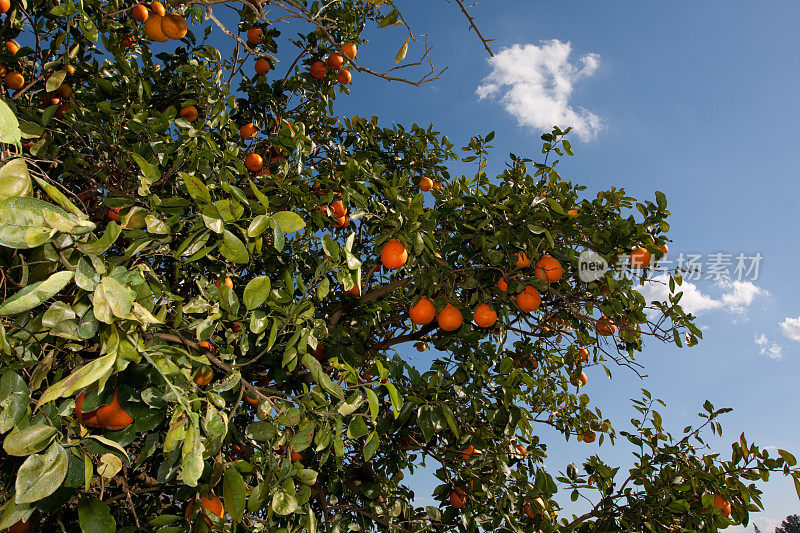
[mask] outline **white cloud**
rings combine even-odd
[[[600,56],[595,53],[588,53],[581,57],[578,64],[570,63],[571,43],[555,39],[539,44],[516,45],[502,50],[489,60],[492,70],[477,88],[476,93],[480,99],[492,97],[500,100],[506,111],[516,117],[519,124],[542,130],[550,131],[554,125],[563,128],[571,126],[582,141],[592,140],[603,127],[603,122],[597,115],[581,107],[573,107],[569,102],[575,83],[594,74],[599,66]]]
[[[751,515],[750,523],[758,526],[761,531],[765,533],[771,533],[781,524],[781,520],[774,519],[766,517],[754,517]],[[734,526],[726,530],[728,533],[753,533],[754,529],[748,525],[747,529],[743,526]]]
[[[775,360],[781,359],[783,347],[779,344],[770,342],[764,333],[760,335],[755,335],[755,344],[760,348],[759,353]]]
[[[783,334],[788,338],[794,341],[800,342],[800,317],[796,318],[787,318],[780,324]]]
[[[766,296],[769,292],[748,281],[720,281],[713,285],[723,293],[717,298],[703,292],[694,284],[684,280],[683,284],[676,287],[676,292],[683,292],[680,304],[685,311],[697,315],[706,311],[723,310],[744,317],[747,310],[757,296]],[[668,275],[664,274],[657,276],[650,282],[639,288],[648,303],[652,301],[667,301],[669,296]]]

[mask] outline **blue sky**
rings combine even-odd
[[[798,237],[794,228],[799,189],[796,180],[800,163],[797,91],[800,75],[799,3],[784,1],[761,3],[726,0],[701,2],[481,2],[471,10],[496,54],[515,45],[532,45],[526,58],[546,52],[548,40],[570,45],[569,58],[555,70],[568,85],[563,116],[597,117],[603,128],[584,127],[584,141],[573,139],[576,156],[562,166],[562,175],[596,190],[622,185],[635,197],[652,199],[655,189],[667,193],[672,211],[670,257],[685,253],[762,254],[760,277],[731,286],[698,280],[685,297],[697,311],[706,339],[692,350],[652,344],[641,357],[649,377],[643,382],[620,369],[612,383],[597,371],[586,390],[619,428],[634,414],[629,402],[643,386],[667,402],[663,421],[676,434],[692,422],[705,399],[736,410],[723,419],[725,433],[718,450],[729,455],[729,443],[744,431],[750,440],[800,453],[800,430],[785,406],[794,406],[800,351],[800,323],[789,320],[800,316],[796,271]],[[538,124],[552,114],[554,106],[517,102],[510,113],[501,98],[479,98],[475,90],[485,82],[509,78],[505,59],[492,63],[453,2],[409,2],[403,14],[418,34],[428,33],[435,64],[450,67],[440,80],[417,88],[355,74],[351,94],[337,100],[337,111],[344,114],[378,115],[385,121],[433,123],[458,144],[475,133],[497,132],[491,170],[501,170],[507,153],[535,155],[540,147]],[[791,482],[778,477],[764,488],[766,511],[754,517],[758,526],[769,531],[785,516],[800,510]],[[610,461],[625,464],[630,450],[563,443],[552,435],[548,467],[557,471],[595,452]],[[377,69],[390,65],[405,37],[399,28],[368,32],[372,41],[359,49],[359,60]],[[531,60],[509,65],[531,75],[542,74],[546,89],[553,75]],[[421,44],[411,44],[409,59],[420,51]],[[579,511],[564,498],[562,503],[568,511]],[[430,481],[421,479],[418,486],[424,490]]]

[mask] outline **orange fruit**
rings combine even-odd
[[[205,386],[209,384],[213,379],[214,375],[213,370],[208,366],[201,366],[195,373],[193,377],[194,382],[199,386]]]
[[[243,139],[248,140],[252,140],[258,132],[257,128],[255,127],[253,123],[249,123],[240,127],[240,135]]]
[[[10,8],[10,0],[0,0],[0,13],[6,13]]]
[[[261,28],[250,28],[247,32],[246,36],[248,44],[252,45],[256,45],[260,44],[262,40],[263,32]]]
[[[661,244],[656,246],[656,248],[660,250],[662,253],[662,257],[668,254],[669,250],[667,244]]]
[[[597,320],[596,325],[596,331],[598,335],[605,336],[611,336],[615,334],[617,327],[608,317],[604,316]]]
[[[574,218],[578,216],[579,215],[579,211],[576,209],[572,209],[567,211],[567,216],[571,218]]]
[[[124,48],[130,48],[135,44],[135,40],[133,36],[127,35],[128,36],[123,36],[120,41],[120,46]]]
[[[175,13],[171,13],[163,16],[161,22],[161,28],[164,35],[171,39],[175,39],[176,40],[181,39],[186,36],[188,30],[186,21],[183,16]]]
[[[422,296],[416,305],[412,305],[409,309],[409,315],[412,322],[418,325],[425,325],[431,322],[435,316],[435,306],[430,300]]]
[[[463,316],[460,310],[448,303],[439,313],[437,320],[441,329],[445,331],[454,331],[460,328],[463,322]]]
[[[290,454],[290,459],[292,463],[301,462],[302,462],[303,458],[303,455],[299,452],[295,451],[291,451]]]
[[[529,266],[531,262],[527,255],[523,252],[516,253],[516,268],[524,268]]]
[[[133,423],[133,418],[124,410],[119,402],[116,390],[110,404],[99,407],[93,411],[86,413],[81,413],[81,406],[85,398],[85,393],[81,393],[76,399],[75,406],[75,416],[79,420],[86,426],[104,430],[117,431],[124,429]]]
[[[150,10],[156,14],[162,17],[166,15],[166,11],[164,6],[163,5],[160,1],[155,1],[150,4]]]
[[[162,24],[163,16],[154,10],[145,22],[145,32],[150,40],[157,42],[167,42],[169,39],[164,33],[162,29]]]
[[[645,269],[650,265],[651,261],[651,255],[650,251],[643,247],[638,247],[631,252],[629,259],[629,264],[631,268],[636,269]]]
[[[497,321],[497,313],[488,304],[483,303],[478,305],[473,314],[473,319],[476,325],[483,328],[494,326]]]
[[[352,295],[356,297],[360,297],[361,295],[361,287],[358,285],[354,285],[347,293]]]
[[[527,313],[538,309],[541,303],[541,297],[539,291],[535,288],[529,285],[527,285],[523,291],[516,296],[516,303],[520,310]]]
[[[589,353],[588,349],[584,347],[580,347],[578,351],[578,353],[580,357],[580,361],[584,363],[588,363],[589,357]]]
[[[180,109],[179,116],[185,119],[190,122],[194,122],[199,116],[197,108],[193,105],[189,105]]]
[[[350,223],[350,221],[349,216],[345,215],[341,217],[337,217],[335,222],[334,222],[333,226],[338,229],[343,229],[348,227]]]
[[[408,253],[404,245],[400,241],[395,238],[391,238],[383,247],[381,253],[381,261],[384,267],[389,270],[398,269],[407,263]]]
[[[722,516],[726,518],[730,516],[731,510],[731,505],[723,496],[719,495],[715,495],[714,500],[714,506],[719,509]]]
[[[344,63],[344,58],[340,54],[334,53],[329,55],[327,59],[327,66],[332,70],[337,71],[341,69]]]
[[[585,433],[581,436],[581,440],[586,443],[592,443],[596,440],[596,436],[595,432],[590,430]]]
[[[431,190],[433,187],[433,181],[431,178],[427,177],[422,177],[419,182],[419,189],[426,192]]]
[[[316,79],[320,79],[324,78],[327,74],[327,67],[324,63],[320,61],[316,61],[311,65],[310,69],[310,73],[312,77]]]
[[[576,386],[580,387],[585,386],[588,382],[588,376],[582,370],[580,373],[576,372],[571,375],[570,379],[570,383]]]
[[[30,517],[29,519],[24,521],[20,520],[16,522],[3,531],[7,533],[32,533],[33,529],[33,522]],[[0,0],[0,12],[6,12],[2,10],[2,6],[4,5],[2,0]],[[9,0],[5,0],[5,4],[7,5]]]
[[[347,214],[347,210],[344,206],[342,200],[336,200],[331,204],[331,208],[335,217],[339,218],[344,216]]]
[[[19,50],[19,46],[16,42],[12,41],[8,41],[4,43],[7,49],[12,55],[16,55]]]
[[[499,278],[497,282],[497,287],[500,292],[507,293],[508,289],[507,279],[509,280],[511,279],[515,279],[515,277],[511,276],[507,278],[506,279],[506,276]]]
[[[515,446],[515,447],[517,451],[522,457],[526,457],[527,455],[527,451],[526,447],[521,444],[519,444]]]
[[[107,217],[111,220],[116,222],[120,222],[121,218],[120,213],[121,208],[119,207],[115,207],[117,208],[109,208],[107,212]]]
[[[425,342],[419,341],[418,342],[414,344],[414,346],[419,352],[423,352],[427,349],[427,345]]]
[[[220,498],[212,493],[209,494],[202,497],[202,507],[200,513],[204,514],[207,511],[216,515],[221,518],[224,516],[224,507]],[[193,499],[187,505],[184,516],[187,521],[189,520],[190,510],[196,501]],[[206,518],[206,523],[210,525],[210,521]]]
[[[547,283],[553,283],[559,281],[563,275],[563,269],[559,261],[548,254],[544,254],[536,263],[534,273],[538,278]]]
[[[5,65],[0,65],[0,77],[4,78],[6,76],[7,72]],[[1,1],[3,0],[0,0]]]
[[[461,452],[460,456],[463,461],[467,461],[474,454],[482,454],[481,450],[477,449],[472,445],[470,445],[465,448]]]
[[[55,93],[59,96],[65,99],[71,98],[74,93],[72,87],[68,84],[62,84],[56,89]]]
[[[266,75],[270,70],[270,65],[267,60],[263,58],[259,58],[255,64],[255,70],[256,74],[261,75]]]
[[[223,281],[223,284],[230,289],[233,289],[234,286],[231,278],[226,276]],[[218,279],[215,283],[216,288],[219,289],[220,287],[220,282]]]
[[[337,74],[337,79],[340,84],[344,85],[351,84],[352,76],[349,70],[345,69],[341,69]]]
[[[259,154],[251,153],[246,156],[245,161],[245,165],[247,169],[253,172],[259,172],[263,167],[263,159]]]
[[[434,181],[433,189],[435,190],[439,190],[443,188],[443,186],[442,182],[438,181]]]
[[[465,492],[459,488],[455,488],[451,493],[449,497],[450,505],[457,509],[461,509],[466,505],[467,496]]]
[[[201,348],[211,351],[215,351],[214,347],[207,341],[202,341],[197,345]]]
[[[347,57],[351,59],[355,58],[357,54],[357,44],[350,42],[346,42],[341,46],[342,50]]]
[[[259,398],[255,396],[251,396],[249,392],[244,395],[245,401],[247,401],[250,405],[257,406],[258,406],[260,402]]]
[[[9,72],[5,77],[5,82],[8,87],[12,90],[20,90],[25,84],[25,78],[20,74],[16,72]]]
[[[72,76],[75,74],[76,70],[74,66],[75,65],[67,65],[64,67],[64,71],[65,69],[67,73],[67,76]]]
[[[148,10],[146,6],[142,4],[134,6],[131,11],[131,15],[133,19],[140,23],[146,21],[149,16]]]

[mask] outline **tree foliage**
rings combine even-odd
[[[800,515],[790,515],[783,520],[780,526],[775,529],[775,533],[796,533],[800,532]]]
[[[327,531],[595,531],[713,530],[746,521],[761,505],[757,482],[777,471],[798,478],[794,456],[781,450],[776,458],[740,437],[727,460],[704,444],[707,433],[722,434],[718,417],[726,411],[705,403],[697,424],[675,437],[663,427],[659,401],[643,390],[631,428],[616,430],[580,386],[582,377],[637,370],[645,341],[695,345],[701,332],[680,306],[680,273],[669,276],[670,301],[647,303],[637,289],[648,273],[583,282],[577,275],[578,255],[589,248],[611,261],[640,247],[659,259],[668,240],[667,202],[663,193],[641,203],[616,187],[593,195],[558,174],[559,159],[573,154],[566,129],[544,134],[541,163],[512,154],[498,177],[485,174],[494,134],[473,137],[461,152],[433,127],[382,124],[378,118],[338,117],[332,101],[348,93],[346,78],[313,65],[337,53],[350,73],[418,84],[437,78],[426,47],[418,61],[404,62],[408,48],[421,45],[411,31],[390,69],[377,71],[349,57],[346,42],[365,47],[364,29],[406,24],[391,1],[190,2],[168,6],[175,32],[188,20],[186,36],[161,43],[148,40],[128,1],[13,0],[4,18],[3,37],[22,46],[2,53],[7,95],[0,107],[0,134],[4,145],[0,182],[0,430],[3,436],[0,528],[30,524],[61,531]],[[558,474],[543,468],[546,449],[537,428],[553,426],[566,438],[612,443],[621,437],[638,450],[627,472],[606,464],[597,455]],[[437,506],[419,507],[403,476],[424,466],[435,469]],[[462,325],[411,324],[408,310],[423,299],[464,319]],[[557,492],[592,501],[584,516],[558,516]],[[400,268],[382,268],[382,250],[393,239],[400,242]],[[477,166],[473,175],[451,175],[449,165],[459,160]],[[431,348],[430,365],[412,357],[415,349]],[[269,62],[267,75],[254,73],[256,58]],[[431,191],[420,191],[422,177],[431,177]],[[524,313],[522,293],[536,310]],[[410,66],[421,78],[403,77]],[[292,37],[280,36],[285,21]]]

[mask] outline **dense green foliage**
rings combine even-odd
[[[670,276],[671,302],[649,304],[636,289],[647,273],[582,282],[577,275],[578,254],[591,248],[611,262],[642,246],[658,259],[669,228],[666,197],[640,202],[613,188],[588,197],[585,188],[559,177],[557,158],[573,155],[564,130],[543,135],[542,163],[512,155],[499,177],[484,174],[493,134],[474,137],[461,153],[434,128],[381,124],[378,119],[336,117],[331,101],[348,92],[332,72],[317,80],[308,69],[349,41],[362,46],[365,27],[403,23],[392,2],[190,2],[170,8],[190,21],[185,38],[152,44],[122,1],[13,0],[3,20],[3,41],[18,39],[18,53],[0,52],[7,73],[21,73],[27,82],[18,90],[8,90],[0,111],[0,298],[0,433],[3,437],[0,529],[25,520],[44,531],[325,531],[380,530],[403,531],[710,531],[747,520],[761,506],[756,482],[775,470],[798,477],[788,451],[775,458],[741,438],[726,460],[704,446],[704,431],[720,434],[719,411],[707,402],[697,425],[675,438],[664,429],[649,392],[634,404],[642,418],[626,431],[616,429],[575,382],[582,371],[593,376],[639,368],[636,357],[648,341],[695,345],[701,333],[680,306],[680,275]],[[558,475],[543,468],[546,446],[536,431],[545,423],[569,438],[630,441],[639,451],[625,473],[595,457]],[[423,297],[461,310],[465,323],[453,331],[409,322],[409,307]],[[418,507],[402,476],[424,465],[436,469],[438,506]],[[593,501],[584,517],[558,517],[557,491]],[[381,249],[397,238],[409,252],[402,269],[381,268]],[[548,284],[533,266],[547,253],[561,264],[565,274]],[[537,312],[520,312],[515,296],[529,285],[542,295]],[[474,309],[484,302],[498,313],[496,325],[481,328],[471,322]],[[223,517],[189,503],[215,495],[221,498]],[[288,16],[298,34],[286,42],[271,19]],[[458,160],[477,165],[473,176],[451,176],[448,164]],[[415,342],[435,348],[429,368],[413,357]],[[263,76],[252,71],[257,55],[282,66]],[[248,46],[244,34],[254,26],[263,29],[262,42]],[[596,326],[602,316],[616,325],[615,335],[600,335]],[[357,62],[344,64],[357,76],[380,75]],[[252,122],[259,131],[253,140],[242,139],[239,127]],[[259,153],[264,168],[250,172],[244,158]],[[417,185],[424,175],[442,184],[425,193]],[[730,519],[714,499],[731,502]],[[193,105],[200,118],[178,117]],[[532,265],[516,267],[521,252]],[[507,275],[507,293],[496,285]]]

